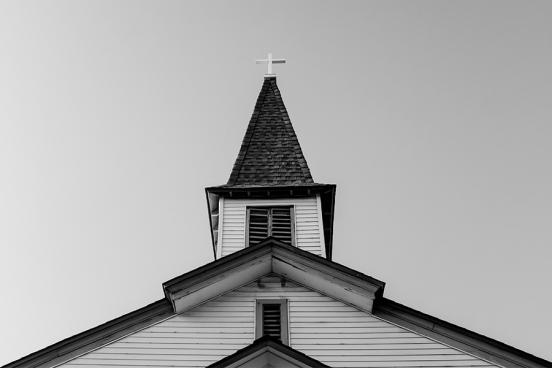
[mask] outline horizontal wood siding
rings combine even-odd
[[[265,206],[294,205],[295,227],[295,233],[296,245],[300,248],[311,252],[317,255],[322,255],[323,238],[322,227],[318,210],[316,197],[309,198],[286,199],[274,200],[254,200],[232,199],[226,198],[223,202],[222,214],[221,218],[222,224],[219,224],[221,235],[221,253],[216,256],[224,256],[245,248],[246,212],[246,206]]]
[[[78,366],[109,367],[205,367],[250,344],[255,338],[255,303],[257,299],[284,298],[288,300],[291,346],[332,367],[483,367],[491,364],[401,328],[319,293],[289,282],[282,288],[279,278],[263,278],[260,285],[253,283],[221,296],[190,311],[157,324],[65,364],[63,368],[74,368]]]

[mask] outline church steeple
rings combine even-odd
[[[267,186],[280,185],[294,185],[313,184],[313,180],[285,107],[279,90],[276,83],[276,77],[266,77],[257,100],[256,105],[243,140],[242,145],[227,184],[229,186],[250,186],[263,185]]]
[[[228,181],[225,185],[206,188],[213,246],[215,258],[219,258],[249,246],[254,246],[268,237],[272,237],[331,260],[332,248],[335,185],[315,183],[310,172],[289,117],[273,74],[266,74],[265,78],[239,152]]]

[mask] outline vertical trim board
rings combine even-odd
[[[319,232],[320,238],[319,236],[321,247],[321,256],[325,258],[326,258],[326,251],[324,233],[323,228],[322,211],[321,202],[321,198],[319,194],[317,194],[316,197],[317,206],[318,222],[319,229],[323,229]]]
[[[224,210],[223,212],[224,204],[224,197],[221,196],[219,200],[219,215],[218,221],[219,221],[217,238],[217,242],[216,259],[220,258],[222,255],[222,225],[224,222]]]

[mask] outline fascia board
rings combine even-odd
[[[141,329],[161,321],[173,315],[173,311],[166,299],[162,299],[151,304],[95,327],[65,339],[47,347],[5,365],[1,368],[48,368],[57,366],[88,352]]]
[[[174,294],[170,294],[171,301],[174,307],[175,313],[181,313],[227,292],[254,281],[263,276],[271,272],[271,255],[267,254],[263,256],[255,258],[235,266],[222,272],[219,271],[209,277],[207,277],[202,281],[194,283],[187,288],[183,288]]]
[[[340,281],[364,290],[369,293],[375,294],[384,287],[384,283],[378,281],[378,283],[371,282],[368,278],[361,274],[355,275],[340,269],[345,267],[331,261],[327,261],[323,258],[317,257],[308,258],[290,251],[284,248],[275,247],[273,253],[273,254],[279,258],[284,258],[297,264],[306,267],[313,271],[317,271],[325,274],[329,276],[333,279],[339,279]],[[355,271],[346,269],[348,271]]]
[[[256,247],[254,248],[247,248],[200,267],[163,283],[163,288],[167,296],[173,295],[189,288],[195,284],[200,283],[228,270],[238,267],[243,264],[250,262],[255,259],[271,253],[271,247]]]
[[[381,298],[374,309],[374,314],[383,319],[453,347],[501,366],[509,368],[552,368],[552,362],[550,362],[493,339],[447,322],[387,299]]]
[[[289,247],[283,247],[277,244],[267,245],[245,251],[236,257],[228,256],[168,282],[164,284],[165,293],[170,301],[176,313],[181,313],[227,292],[254,281],[267,274],[274,273],[308,287],[353,305],[368,312],[372,311],[373,302],[383,287],[383,282],[372,283],[370,278],[361,274],[355,276],[354,271],[319,257],[304,254],[296,249]]]
[[[307,287],[352,305],[367,312],[371,313],[376,294],[377,289],[368,284],[362,287],[350,282],[337,271],[314,266],[275,254],[272,258],[272,271],[292,281],[297,282]]]

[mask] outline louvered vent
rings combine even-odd
[[[291,213],[290,208],[271,208],[271,233],[270,235],[288,244],[292,244],[292,224]]]
[[[291,245],[293,244],[294,232],[293,209],[290,207],[248,207],[248,246],[257,244],[269,236],[272,236],[282,241]]]
[[[267,335],[281,339],[281,334],[282,330],[281,327],[281,304],[263,304],[262,318],[263,330],[263,336]]]
[[[269,220],[270,208],[255,208],[253,207],[249,209],[249,245],[255,245],[269,236]]]
[[[267,335],[279,339],[282,343],[287,344],[289,343],[288,311],[288,303],[286,299],[259,299],[256,303],[256,320],[255,335],[257,339]]]

